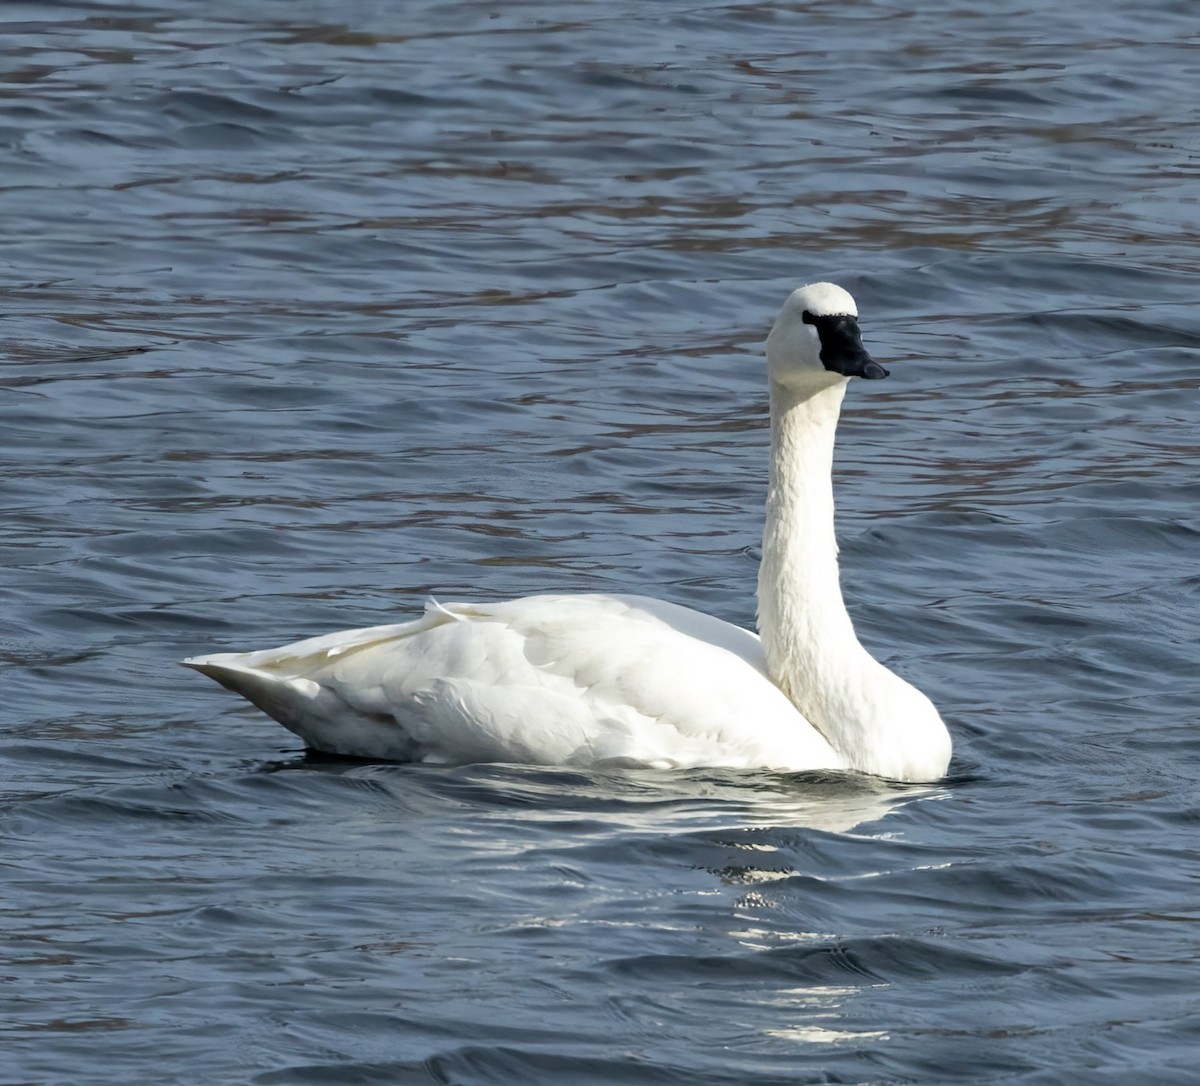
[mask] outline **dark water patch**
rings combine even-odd
[[[641,980],[687,976],[689,982],[708,988],[739,987],[752,977],[759,982],[785,981],[808,985],[883,984],[906,980],[945,979],[947,974],[969,973],[974,979],[1020,971],[1021,966],[919,940],[897,938],[885,940],[869,939],[844,941],[833,945],[775,948],[752,955],[716,958],[656,957],[610,963],[609,967],[619,975]]]

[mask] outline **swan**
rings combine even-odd
[[[332,633],[265,650],[193,657],[182,662],[236,692],[319,751],[362,758],[448,764],[499,762],[567,766],[762,768],[783,771],[849,770],[904,781],[934,781],[946,773],[952,748],[948,731],[929,698],[870,656],[857,638],[840,591],[831,471],[836,427],[848,379],[889,376],[863,346],[853,297],[838,285],[822,282],[799,287],[786,299],[766,341],[770,394],[770,473],[758,586],[758,635],[675,603],[633,595],[538,595],[497,603],[427,602],[422,616],[411,621]]]

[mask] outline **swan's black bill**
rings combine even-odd
[[[814,326],[818,333],[821,345],[820,358],[825,369],[849,377],[861,377],[867,379],[881,379],[889,376],[889,371],[874,360],[863,345],[856,318],[849,315],[825,315],[817,316],[806,310],[802,314],[803,322]]]

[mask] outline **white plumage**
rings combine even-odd
[[[334,633],[267,650],[196,657],[184,662],[247,698],[316,749],[359,757],[444,763],[511,762],[549,765],[768,768],[787,770],[855,769],[905,780],[933,780],[946,772],[950,739],[929,699],[872,659],[858,642],[843,604],[838,581],[831,478],[833,435],[848,376],[886,376],[862,347],[852,298],[833,284],[813,284],[791,294],[768,338],[772,409],[772,462],[758,595],[762,636],[673,603],[633,596],[541,595],[493,604],[429,603],[423,616],[411,622]]]
[[[215,655],[188,663],[249,698],[316,748],[340,754],[439,762],[511,762],[571,765],[727,766],[742,767],[778,764],[796,768],[844,768],[846,764],[819,734],[799,720],[795,707],[767,677],[759,638],[747,631],[674,604],[632,596],[546,595],[487,605],[430,603],[417,621],[328,635],[257,653]]]

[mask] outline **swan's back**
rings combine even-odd
[[[684,607],[639,596],[545,595],[492,604],[433,604],[414,622],[348,631],[258,652],[201,657],[186,662],[249,699],[316,749],[363,757],[440,762],[504,761],[536,764],[767,767],[796,770],[845,768],[845,762],[766,675],[762,646],[755,634]]]

